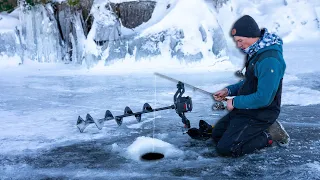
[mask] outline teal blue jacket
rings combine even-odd
[[[234,99],[234,107],[238,109],[257,109],[268,106],[273,100],[273,95],[277,92],[280,81],[283,77],[286,69],[286,64],[283,58],[282,51],[283,53],[282,46],[275,44],[261,49],[257,52],[257,56],[252,56],[254,57],[248,59],[249,63],[255,59],[260,54],[266,51],[273,49],[281,52],[281,56],[279,60],[273,57],[269,57],[262,60],[256,63],[254,70],[255,75],[258,79],[258,87],[256,92],[248,95],[243,95],[237,96],[237,92],[244,83],[245,79],[236,84],[225,87],[229,90],[229,96],[236,96]]]

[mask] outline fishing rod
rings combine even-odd
[[[212,107],[213,110],[218,110],[225,109],[226,105],[226,101],[228,100],[227,98],[223,98],[222,102],[216,101],[213,97],[214,93],[209,92],[205,90],[199,88],[187,83],[183,82],[186,87],[192,88],[195,91],[199,91],[210,96],[215,102],[215,103]],[[165,79],[175,82],[181,82],[183,81],[180,81],[171,77],[155,72],[154,74]]]
[[[194,86],[187,83],[183,82],[186,87],[189,87],[193,89],[193,90],[197,90],[205,94],[213,96],[212,95],[214,94],[209,92]],[[165,79],[175,82],[182,82],[180,81],[175,79],[159,73],[155,72],[154,74]]]

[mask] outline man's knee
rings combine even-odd
[[[211,136],[213,140],[215,143],[215,144],[219,144],[218,143],[222,137],[225,132],[225,130],[221,129],[213,128]]]
[[[220,141],[220,143],[219,141],[216,147],[216,150],[220,155],[225,156],[231,156],[232,154],[232,150],[231,152],[232,148],[232,145],[229,145],[224,143]]]
[[[226,144],[222,142],[219,142],[216,147],[217,152],[221,155],[224,156],[229,156],[238,157],[243,155],[240,145],[241,144]]]
[[[213,130],[211,136],[212,138],[216,145],[217,143],[218,145],[219,140],[220,140],[222,135],[219,133],[214,129]]]

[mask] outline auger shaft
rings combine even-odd
[[[115,118],[121,118],[135,115],[139,115],[152,112],[164,110],[169,109],[175,109],[175,106],[173,105],[169,106],[160,108],[153,109],[146,111],[137,112],[130,114],[126,114],[118,116],[115,116]]]

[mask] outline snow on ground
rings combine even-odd
[[[105,66],[108,62],[108,66],[115,63],[118,66],[123,66],[123,64],[139,68],[146,66],[145,65],[160,66],[164,68],[170,68],[182,65],[189,66],[199,65],[204,66],[213,65],[216,61],[216,57],[213,53],[214,50],[217,55],[221,49],[220,56],[224,56],[224,61],[229,61],[226,55],[225,41],[223,36],[219,36],[220,32],[222,34],[214,14],[203,0],[187,1],[166,0],[168,1],[157,1],[154,11],[150,20],[133,29],[121,28],[122,39],[131,39],[134,35],[134,40],[129,42],[129,47],[131,50],[131,42],[137,43],[131,55],[127,53],[125,58],[115,61],[111,61],[109,57],[114,55],[108,53],[115,53],[107,49],[100,52],[100,48],[95,45],[94,39],[104,40],[108,38],[110,39],[118,38],[118,34],[112,37],[113,33],[109,34],[99,28],[103,26],[107,27],[115,23],[114,17],[108,10],[99,8],[106,3],[100,0],[91,10],[95,18],[95,22],[88,36],[86,45],[86,51],[98,56],[101,54],[102,59],[109,59],[99,63],[96,67]],[[147,52],[151,54],[150,57],[142,58],[137,64],[136,58],[142,56],[147,56]],[[191,58],[181,59],[182,55]],[[194,61],[198,61],[203,58],[201,63]],[[193,9],[196,5],[200,8]],[[213,49],[213,43],[217,44]],[[159,52],[161,55],[155,57]],[[185,13],[190,11],[194,13]],[[213,42],[214,39],[218,42]]]
[[[20,65],[18,64],[21,64],[21,59],[20,57],[16,55],[12,57],[6,56],[8,55],[2,55],[4,56],[0,56],[0,67],[1,69],[6,68],[16,67]]]
[[[156,24],[157,24],[161,21],[163,21],[163,18],[168,16],[168,14],[170,14],[172,10],[176,10],[176,5],[177,3],[181,4],[181,0],[180,2],[177,0],[156,0],[157,3],[153,12],[151,19],[137,27],[133,29],[122,28],[122,32],[125,36],[126,35],[134,33],[139,33],[144,30],[150,27],[152,27]],[[123,0],[114,0],[110,2],[120,3],[118,1],[123,2],[125,1]],[[161,29],[157,29],[157,32],[159,32],[164,29],[166,29],[167,25],[166,27],[161,27]],[[173,28],[172,26],[169,28]],[[124,0],[126,1],[128,1],[129,0]],[[172,22],[173,20],[169,21]]]
[[[141,136],[136,139],[127,149],[127,155],[129,159],[134,159],[132,160],[140,161],[141,160],[141,156],[147,153],[153,152],[155,153],[159,153],[163,154],[165,158],[180,157],[183,153],[184,152],[174,147],[174,145],[168,143],[158,139],[150,137],[145,137]]]

